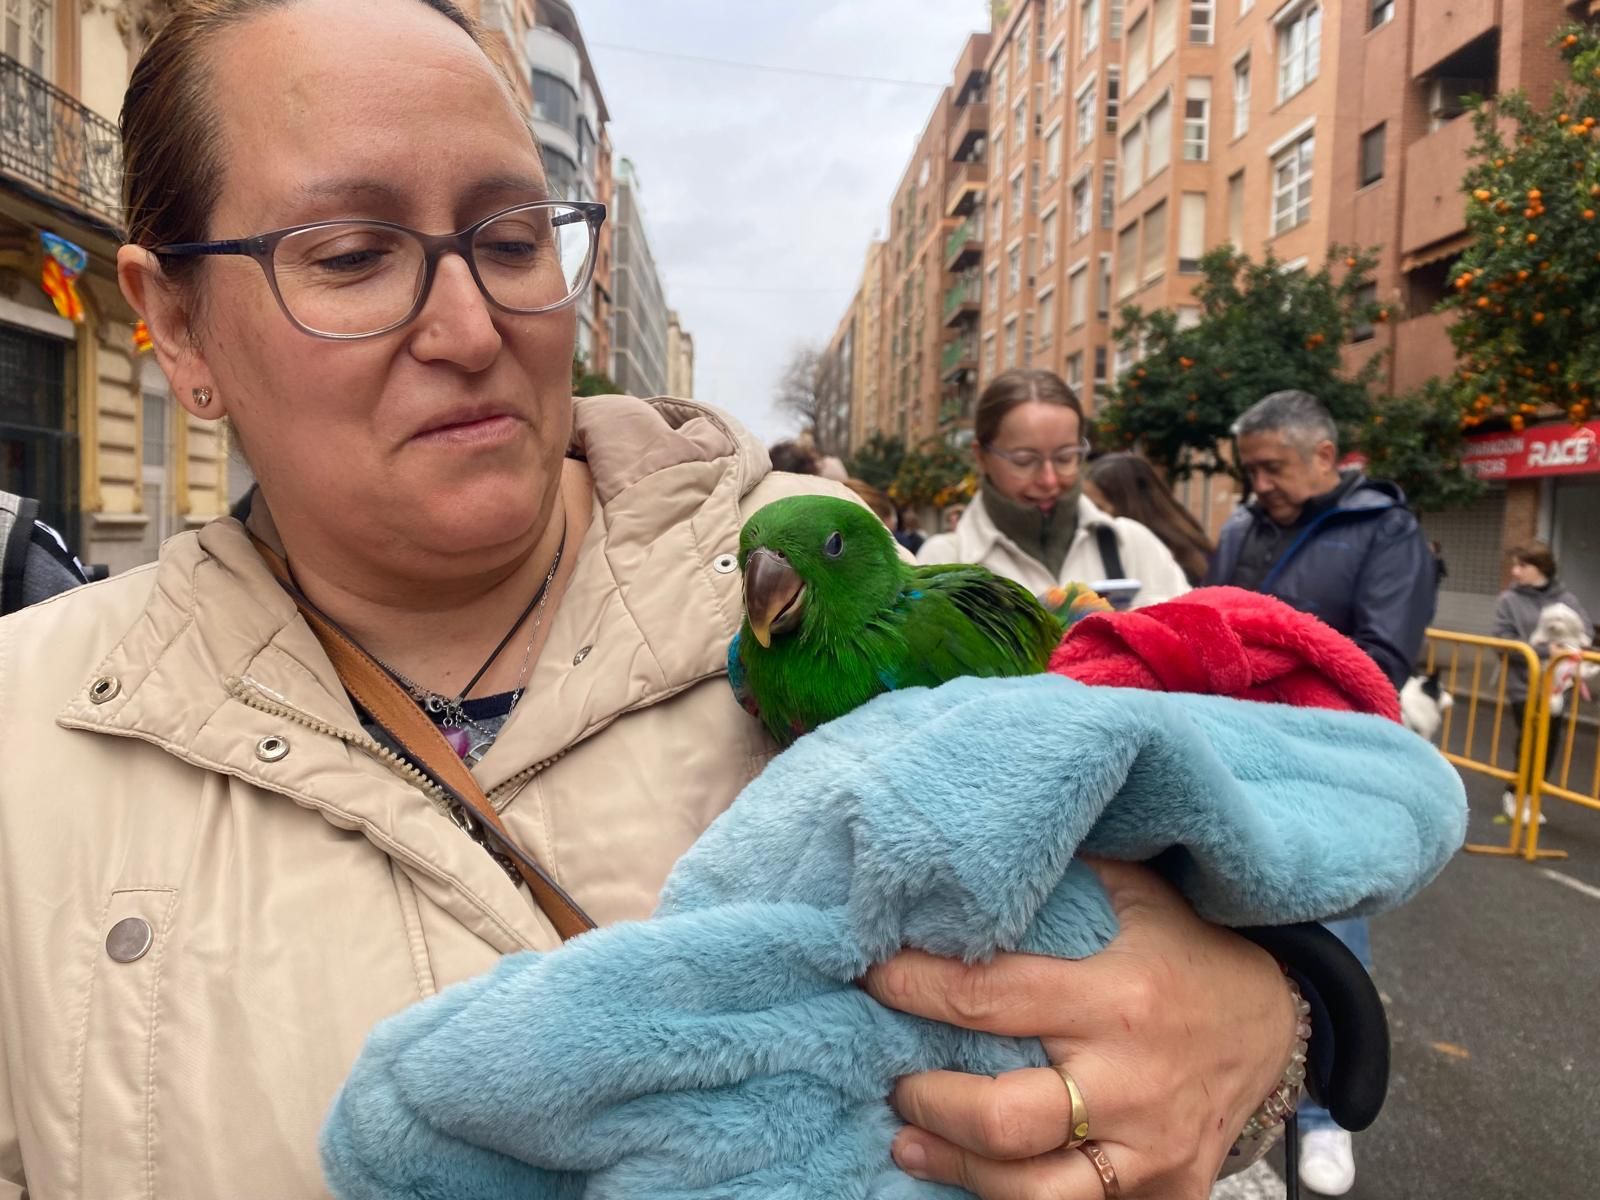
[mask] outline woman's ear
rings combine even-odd
[[[209,421],[226,414],[225,399],[217,395],[215,385],[192,330],[193,313],[186,296],[165,277],[155,254],[144,247],[125,245],[117,251],[117,279],[125,298],[147,324],[157,362],[170,383],[176,400],[193,415]]]

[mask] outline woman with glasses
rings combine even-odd
[[[375,1022],[520,950],[549,950],[588,924],[647,918],[670,867],[775,752],[726,684],[726,650],[740,618],[739,530],[752,511],[785,494],[844,491],[828,482],[770,473],[764,450],[730,419],[686,401],[571,397],[570,366],[602,208],[552,196],[523,113],[452,0],[181,0],[136,67],[122,117],[128,235],[119,278],[191,423],[191,446],[229,434],[260,483],[245,523],[224,519],[167,541],[158,564],[58,597],[0,625],[0,1200],[140,1196],[276,1200],[323,1196],[316,1135],[332,1098]],[[1072,1036],[1098,1140],[1127,1197],[1200,1194],[1248,1116],[1278,1083],[1293,1046],[1292,1000],[1274,962],[1248,942],[1198,920],[1174,892],[1129,866],[1112,888],[1125,923],[1118,950],[1095,965],[1008,959],[982,969],[913,957],[886,1002],[959,1022],[960,998],[1002,981],[1009,1015]],[[1051,1071],[1015,1079],[915,1077],[899,1096],[927,1178],[970,1176],[979,1195],[1045,1194],[1099,1200],[1107,1188],[1086,1155],[1061,1153],[1077,1103]],[[1017,456],[1034,443],[1006,436],[996,448]]]
[[[1082,469],[1088,449],[1083,411],[1073,390],[1056,374],[1036,368],[1005,371],[986,387],[976,408],[974,452],[981,479],[980,491],[966,509],[955,531],[929,538],[918,554],[919,563],[964,562],[981,564],[1041,595],[1060,584],[1125,579],[1140,584],[1131,601],[1137,607],[1170,599],[1189,590],[1190,584],[1169,549],[1154,533],[1136,521],[1107,514],[1082,493]]]

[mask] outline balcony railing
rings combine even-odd
[[[945,246],[945,257],[947,262],[957,254],[966,243],[973,242],[981,243],[982,237],[981,230],[977,221],[969,217],[953,230],[947,238]]]
[[[13,58],[0,53],[0,171],[30,183],[114,227],[120,225],[121,145],[116,126]]]
[[[968,337],[960,337],[946,344],[941,357],[941,376],[947,375],[961,364],[976,364],[977,352],[975,341]]]
[[[966,305],[977,306],[981,303],[981,280],[974,276],[962,279],[946,291],[943,309],[943,315],[946,322]]]

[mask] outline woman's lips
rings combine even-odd
[[[412,441],[426,444],[477,446],[499,444],[514,436],[522,423],[518,418],[504,413],[490,413],[482,416],[472,417],[427,429],[414,436]]]

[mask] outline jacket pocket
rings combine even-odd
[[[164,1191],[156,1177],[156,1143],[159,1133],[156,1106],[157,1053],[162,1009],[163,967],[172,937],[178,898],[177,888],[155,886],[112,891],[90,944],[89,992],[81,1020],[76,1081],[80,1194],[83,1200],[105,1197],[154,1199]]]

